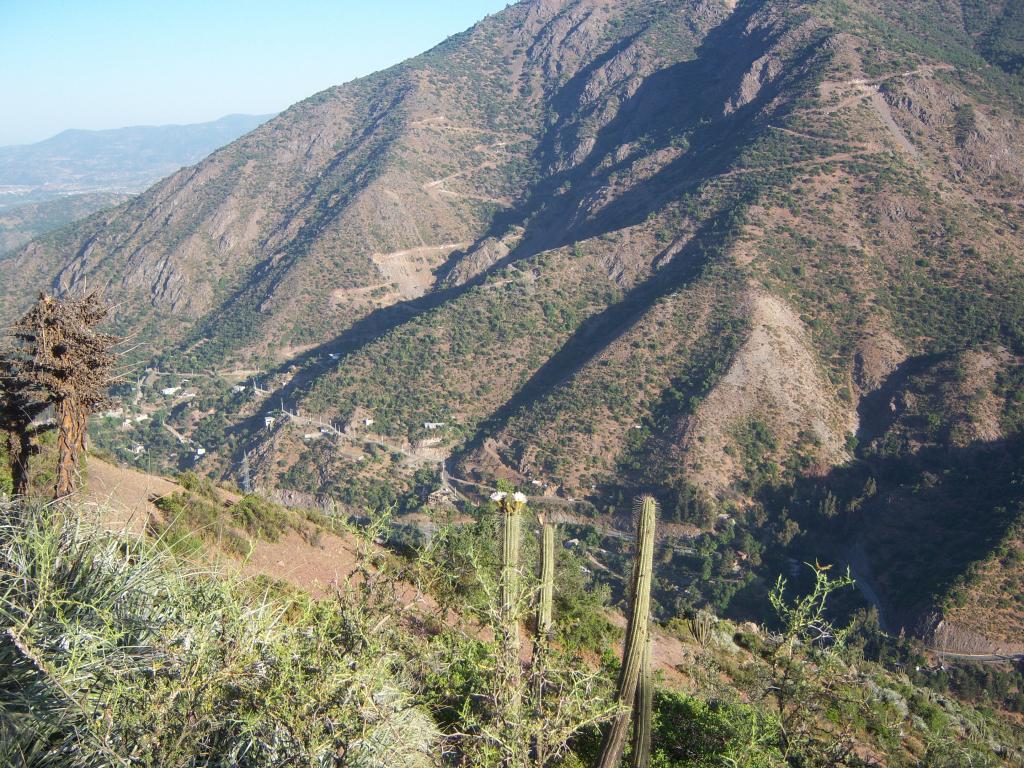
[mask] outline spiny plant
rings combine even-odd
[[[553,605],[555,566],[555,526],[544,514],[538,514],[538,520],[541,525],[539,588],[532,667],[535,684],[535,698],[538,718],[543,720],[545,716],[545,691],[548,674],[547,667],[553,628]],[[538,732],[534,749],[537,763],[544,766],[549,751],[545,732],[542,730]]]
[[[519,573],[521,518],[525,505],[525,496],[521,494],[497,493],[494,498],[498,501],[502,519],[502,543],[499,586],[500,594],[499,655],[494,698],[498,708],[501,730],[507,736],[503,739],[507,746],[502,764],[508,766],[525,764],[527,745],[518,744],[514,736],[514,723],[522,706],[522,670],[520,659],[519,613],[516,606],[520,600]]]
[[[545,643],[549,642],[552,629],[555,562],[555,525],[543,515],[539,515],[539,521],[541,525],[540,588],[537,617],[536,636],[538,643]]]
[[[51,428],[49,424],[35,425],[36,420],[50,405],[48,397],[28,380],[12,359],[5,356],[0,359],[0,431],[7,434],[7,458],[11,479],[11,491],[13,496],[23,496],[28,492],[30,459],[38,450],[32,439]]]
[[[631,762],[632,768],[645,768],[649,765],[651,756],[654,683],[651,665],[651,648],[652,640],[650,632],[648,631],[643,650],[640,673],[633,711],[634,726],[632,739]]]
[[[616,700],[619,710],[603,737],[596,768],[617,768],[621,761],[629,731],[631,712],[648,718],[648,723],[638,723],[639,738],[645,738],[642,731],[650,732],[650,707],[643,704],[637,705],[638,690],[649,696],[650,658],[648,649],[651,594],[657,511],[657,503],[651,496],[644,496],[638,501],[637,520],[637,554],[630,583],[631,605],[623,654],[623,661],[618,680]],[[650,747],[639,750],[641,759],[645,759]],[[633,762],[636,767],[647,764]],[[649,678],[641,685],[642,677]],[[638,758],[635,751],[634,761]]]
[[[696,612],[689,620],[689,627],[694,638],[702,648],[707,649],[710,642],[712,629],[714,624],[714,618],[707,612],[702,610]]]
[[[830,565],[807,564],[814,571],[815,583],[811,592],[790,602],[786,598],[787,581],[780,576],[768,598],[784,629],[780,635],[770,638],[765,654],[771,674],[764,684],[764,695],[780,725],[782,754],[787,758],[797,754],[817,753],[823,763],[852,753],[855,737],[851,721],[864,716],[869,702],[850,696],[849,692],[858,690],[856,672],[843,661],[842,652],[850,628],[836,627],[827,616],[827,602],[831,593],[854,584],[849,572],[834,579],[829,577]],[[828,722],[828,714],[834,711],[845,711],[850,717],[834,724]]]
[[[461,670],[456,675],[471,681],[447,705],[460,712],[458,730],[450,739],[452,750],[464,765],[534,767],[561,765],[570,752],[572,742],[584,730],[604,724],[615,710],[605,674],[582,661],[579,655],[554,643],[534,643],[532,659],[524,660],[518,634],[525,619],[542,609],[540,572],[545,570],[541,556],[536,572],[523,566],[539,553],[532,540],[519,536],[526,510],[526,496],[500,492],[491,496],[495,506],[483,509],[475,526],[449,524],[437,532],[421,551],[417,571],[423,590],[443,596],[457,589],[467,598],[440,608],[442,612],[453,609],[487,629],[487,639],[448,622],[440,647],[446,648],[432,667]],[[553,573],[555,534],[551,529],[547,535],[548,567]],[[547,578],[553,595],[557,592],[557,573]],[[477,649],[468,656],[478,659],[467,668],[467,646]],[[554,623],[553,607],[549,635],[553,635]],[[441,688],[450,685],[447,674]]]

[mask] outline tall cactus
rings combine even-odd
[[[555,558],[554,554],[555,544],[555,526],[542,515],[539,517],[542,527],[540,562],[540,591],[537,616],[536,637],[538,643],[547,643],[550,638],[553,620],[553,601]]]
[[[648,630],[645,643],[634,706],[633,716],[634,720],[633,729],[631,764],[631,768],[647,768],[650,761],[652,737],[653,691],[653,678],[651,664],[651,636]]]
[[[518,581],[522,503],[508,495],[502,495],[499,501],[502,514],[502,532],[503,538],[501,562],[500,595],[502,618],[506,621],[514,620],[514,616],[518,597]]]
[[[653,578],[653,562],[657,507],[656,501],[651,497],[645,496],[640,499],[637,523],[637,556],[634,566],[631,583],[632,603],[626,634],[622,665],[618,682],[617,700],[620,710],[603,738],[596,768],[619,768],[629,730],[630,715],[636,702],[637,690],[648,640],[650,613],[650,596]]]
[[[553,623],[553,603],[555,560],[555,526],[542,513],[537,515],[541,526],[539,592],[536,620],[536,629],[532,660],[533,690],[536,717],[539,722],[545,722],[545,696],[549,672],[548,665]],[[545,728],[539,728],[535,734],[534,749],[534,761],[537,766],[547,765],[550,757],[550,749]]]
[[[502,542],[498,625],[496,634],[499,643],[494,698],[501,735],[502,753],[500,764],[505,768],[519,768],[526,765],[528,754],[528,745],[521,742],[518,730],[522,716],[523,694],[523,677],[520,656],[519,610],[520,604],[519,570],[521,517],[526,499],[523,494],[498,493],[491,497],[499,503],[502,519]]]

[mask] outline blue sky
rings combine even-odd
[[[67,128],[112,128],[133,125],[203,122],[231,113],[274,113],[315,92],[386,67],[419,53],[508,5],[507,0],[207,0],[0,0],[0,145],[36,142]]]

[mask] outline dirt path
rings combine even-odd
[[[424,184],[423,189],[427,191],[438,188],[448,181],[465,176],[471,175],[481,170],[498,168],[496,161],[487,161],[478,165],[465,169],[459,171],[438,179],[433,180]]]
[[[228,567],[248,576],[266,575],[307,591],[316,598],[326,597],[335,586],[341,584],[355,571],[359,561],[358,549],[354,542],[330,533],[323,533],[316,545],[311,544],[299,533],[293,530],[284,535],[276,542],[261,541],[257,543],[249,557],[243,561],[227,560]]]
[[[329,434],[342,441],[352,445],[361,446],[371,445],[402,456],[406,464],[412,466],[436,466],[441,459],[419,453],[415,449],[411,450],[385,442],[381,439],[364,435],[363,436],[346,434],[330,424],[318,419],[301,416],[284,410],[285,415],[292,423],[327,430]]]
[[[879,89],[883,84],[892,80],[930,74],[939,71],[954,71],[955,67],[951,65],[935,64],[937,65],[926,65],[915,69],[874,78],[858,78],[842,81],[825,81],[821,87],[834,89],[851,87],[856,91],[842,99],[837,103],[821,110],[822,114],[831,114],[860,102],[873,93],[879,93]]]
[[[932,74],[938,71],[954,71],[955,67],[948,65],[927,65],[915,69],[876,78],[857,78],[846,81],[826,83],[822,86],[836,88],[853,88],[853,93],[843,98],[836,104],[822,110],[822,114],[831,114],[859,103],[867,103],[871,108],[899,148],[916,160],[921,159],[919,151],[895,120],[891,110],[881,91],[882,85],[892,80]]]
[[[164,421],[163,425],[166,430],[181,444],[188,444],[188,439],[169,424]]]
[[[429,246],[425,245],[384,254],[374,254],[370,257],[384,278],[390,283],[398,286],[398,290],[403,299],[409,300],[423,296],[432,286],[435,280],[433,271],[444,259],[423,258],[435,254],[445,257],[457,249],[469,247],[470,243],[460,242]]]
[[[868,150],[871,148],[866,144],[821,136],[801,132],[779,126],[772,125],[768,127],[778,132],[783,133],[796,138],[847,147],[856,147],[862,150]]]
[[[513,203],[509,198],[498,198],[487,196],[453,191],[445,189],[436,189],[437,194],[451,197],[477,200],[482,202],[486,202],[505,207],[512,207]]]
[[[225,556],[219,561],[225,570],[249,576],[264,575],[285,581],[318,597],[325,597],[333,586],[352,574],[358,562],[358,549],[354,541],[325,531],[316,545],[311,544],[297,531],[291,530],[275,542],[257,541],[249,558],[238,560]],[[107,529],[142,535],[150,515],[159,512],[149,499],[182,491],[182,487],[173,481],[129,468],[117,466],[91,455],[87,465],[87,483],[83,495],[85,502],[100,511],[104,525]],[[236,502],[239,496],[221,491],[224,498]]]
[[[775,171],[788,168],[803,168],[837,162],[846,162],[856,158],[880,154],[873,150],[861,150],[863,151],[843,152],[807,160],[776,164],[770,166],[732,169],[713,178],[718,179],[747,174],[766,174]]]

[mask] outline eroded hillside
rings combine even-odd
[[[1012,458],[1022,389],[1022,92],[1005,34],[1012,4],[985,14],[978,4],[755,0],[527,0],[399,67],[320,93],[121,207],[34,243],[3,261],[2,305],[9,316],[21,306],[25,286],[102,287],[118,305],[118,325],[135,330],[163,370],[207,372],[194,402],[177,401],[163,414],[174,433],[197,441],[204,454],[177,448],[182,462],[240,480],[244,473],[297,499],[337,499],[353,506],[395,500],[437,467],[446,486],[504,478],[612,518],[631,489],[650,488],[662,498],[668,518],[727,551],[706,558],[720,604],[757,592],[762,558],[782,560],[802,545],[870,564],[890,619],[914,630],[937,610],[953,615],[962,590],[994,595],[986,615],[956,614],[966,631],[999,639],[1020,622],[1021,606],[998,597],[1017,571],[1014,474],[1007,469],[992,494],[993,526],[971,525],[967,489],[978,475],[959,478],[939,517],[906,509],[907,495],[936,466],[967,471],[958,455]],[[938,567],[923,550],[904,570],[892,567],[891,543],[922,529],[968,541]],[[907,577],[928,588],[900,594]]]

